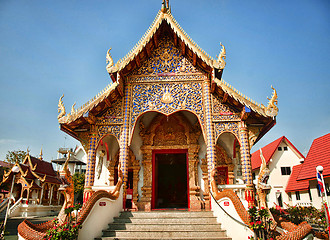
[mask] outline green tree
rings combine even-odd
[[[5,161],[9,163],[13,163],[12,164],[16,163],[16,161],[20,163],[22,162],[27,154],[27,152],[25,151],[19,150],[16,150],[12,151],[8,151],[8,153],[6,155]]]
[[[74,190],[75,198],[75,202],[82,203],[83,201],[83,196],[85,180],[85,174],[83,174],[75,173],[73,176]]]

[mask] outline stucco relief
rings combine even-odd
[[[195,114],[198,118],[202,126],[204,126],[205,119],[204,114],[204,110],[202,94],[202,84],[199,82],[192,82],[188,83],[163,83],[148,85],[145,84],[135,85],[132,86],[132,98],[131,123],[130,125],[132,130],[138,117],[142,114],[148,111],[154,111],[168,115],[181,110],[186,110],[191,112]]]
[[[239,125],[238,127],[239,122],[216,122],[214,123],[215,135],[215,139],[217,140],[221,134],[227,132],[232,133],[237,139],[241,139],[239,137]]]

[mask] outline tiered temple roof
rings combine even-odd
[[[22,163],[16,163],[15,165],[19,167],[19,174],[23,181],[29,186],[33,188],[34,187],[39,187],[35,182],[36,179],[40,180],[41,183],[46,182],[56,184],[61,184],[60,178],[54,170],[51,163],[42,160],[27,154]],[[11,179],[13,174],[11,168],[10,171],[6,172],[3,177],[1,184]]]

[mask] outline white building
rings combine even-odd
[[[70,152],[70,158],[68,163],[68,167],[72,175],[73,174],[78,172],[79,173],[85,173],[86,171],[87,154],[82,146],[77,146],[73,152],[73,148],[59,148],[58,153],[62,155],[62,157],[51,161],[54,165],[55,163],[55,170],[58,171],[62,170],[62,168],[67,159],[67,156]]]
[[[286,191],[290,194],[291,192],[292,201],[292,205],[312,205],[320,210],[322,202],[319,190],[318,191],[316,176],[316,167],[320,165],[324,168],[323,174],[325,183],[325,188],[329,197],[330,193],[330,187],[329,189],[330,181],[330,133],[315,139],[312,144],[305,160],[303,164],[296,166],[293,170]],[[330,200],[328,196],[328,201]]]
[[[267,197],[268,207],[274,207],[278,205],[282,207],[286,207],[286,204],[292,205],[292,193],[287,194],[286,189],[293,167],[298,165],[304,161],[304,157],[288,139],[284,135],[282,137],[276,140],[262,148],[262,152],[267,164],[270,171],[270,175],[268,183],[271,187],[270,191]],[[253,174],[255,179],[257,179],[257,175],[259,174],[261,162],[260,154],[260,150],[259,150],[251,154],[251,161]]]

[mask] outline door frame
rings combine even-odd
[[[188,149],[160,149],[158,150],[153,150],[152,153],[152,189],[151,208],[152,210],[158,210],[156,209],[155,209],[156,195],[156,186],[158,186],[156,175],[157,171],[156,166],[155,155],[158,154],[168,154],[185,153],[186,157],[186,167],[187,187],[187,199],[188,211],[190,208],[189,179],[189,166],[188,153]]]

